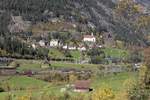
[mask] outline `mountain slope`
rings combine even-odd
[[[52,18],[58,18],[62,17],[65,21],[70,22],[74,22],[78,23],[82,25],[88,26],[89,23],[96,27],[96,31],[99,32],[106,30],[116,34],[118,38],[127,41],[134,41],[135,43],[138,41],[143,41],[143,40],[134,34],[130,34],[128,33],[134,32],[130,26],[128,24],[119,22],[118,20],[114,20],[113,15],[113,13],[117,0],[1,0],[0,3],[0,16],[4,17],[2,22],[0,22],[2,27],[1,27],[2,32],[6,32],[7,27],[10,22],[11,18],[10,16],[22,16],[24,20],[29,21],[31,21],[33,25],[39,22],[47,22]],[[149,4],[149,0],[138,0],[138,2],[147,5]],[[6,20],[5,16],[9,16]],[[3,21],[6,22],[7,23],[2,23]]]

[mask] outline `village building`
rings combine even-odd
[[[91,84],[90,80],[79,80],[75,82],[74,87],[74,92],[88,92],[92,90],[91,88],[90,90],[90,82]]]
[[[77,48],[79,49],[77,50],[82,51],[86,51],[86,47],[82,46],[81,46]]]
[[[103,45],[97,45],[98,48],[103,48]]]
[[[44,40],[40,40],[39,43],[40,46],[42,47],[46,46],[46,44]]]
[[[94,42],[95,44],[96,40],[96,39],[93,34],[91,35],[84,35],[83,37],[83,41],[86,42]]]
[[[76,47],[74,46],[70,47],[69,46],[69,50],[76,50]]]
[[[55,47],[59,46],[59,40],[55,39],[52,39],[50,42],[50,47]]]
[[[135,63],[133,66],[133,70],[135,71],[140,69],[142,65],[142,63]]]
[[[49,20],[53,23],[56,23],[61,21],[57,18],[52,18]]]
[[[66,49],[70,50],[74,50],[78,49],[74,46],[69,46],[65,45],[64,47],[63,45],[63,49],[65,49],[66,51]]]
[[[62,48],[66,50],[68,47],[67,45],[63,46]]]
[[[78,26],[76,24],[72,24],[73,28],[76,28]]]
[[[32,44],[32,48],[35,49],[37,48],[35,44]]]

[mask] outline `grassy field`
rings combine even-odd
[[[17,98],[22,96],[26,96],[31,95],[34,97],[39,98],[37,99],[41,98],[39,99],[42,100],[42,95],[46,95],[49,94],[53,96],[55,95],[59,96],[64,95],[60,92],[60,88],[62,88],[62,87],[55,85],[50,85],[46,86],[42,86],[44,87],[40,89],[36,89],[32,90],[33,89],[21,90],[16,91],[6,92],[0,93],[0,100],[9,100],[5,98],[7,97],[6,96],[10,95],[12,98],[11,100],[19,100]]]
[[[123,58],[124,57],[125,58],[129,56],[129,52],[126,50],[114,48],[106,48],[101,50],[105,51],[104,52],[107,58],[108,57],[119,58]],[[65,56],[64,52],[61,51],[57,49],[52,48],[54,49],[50,49],[49,52],[49,56],[53,58],[65,58]],[[75,51],[69,51],[69,52],[73,59],[80,59],[82,56],[81,52],[77,50],[73,50]]]
[[[58,49],[52,48],[49,50],[49,54],[47,54],[51,57],[56,58],[64,57],[64,54],[60,51]]]
[[[53,95],[58,95],[59,93],[59,97],[61,95],[63,95],[60,91],[61,88],[65,86],[63,83],[63,85],[60,83],[51,83],[36,79],[30,77],[22,76],[14,76],[12,77],[10,76],[9,80],[4,81],[0,82],[1,86],[3,86],[3,85],[8,87],[8,85],[11,91],[9,92],[4,92],[0,93],[0,100],[5,100],[6,98],[6,96],[11,95],[12,99],[13,98],[12,100],[19,100],[15,98],[18,98],[16,97],[23,96],[28,96],[30,94],[35,97],[39,97],[40,99],[40,96],[44,94],[44,95],[48,94]]]
[[[31,61],[25,60],[27,61],[22,60],[24,61],[15,61],[18,62],[20,65],[21,66],[17,68],[17,71],[22,71],[31,70],[35,71],[43,69],[42,66],[46,65],[47,64],[42,64],[42,61]],[[57,62],[53,61],[55,62],[51,62],[51,66],[47,65],[48,67],[61,68],[92,68],[97,67],[102,65],[92,64],[77,64],[73,63],[61,62]]]
[[[59,68],[92,68],[100,66],[101,65],[91,64],[77,64],[71,63],[57,62],[52,62],[51,65],[52,67]]]
[[[42,69],[45,68],[49,67],[49,65],[48,64],[44,64],[42,60],[27,60],[21,59],[23,60],[16,60],[9,65],[11,66],[15,66],[15,64],[19,64],[19,67],[17,67],[17,71],[19,72],[32,70],[33,71],[37,71]]]
[[[30,93],[32,90],[32,95],[36,97],[37,95],[40,98],[41,95],[43,94],[47,95],[45,94],[48,94],[60,96],[64,94],[59,90],[64,87],[65,87],[66,84],[65,83],[63,84],[58,84],[50,83],[39,80],[34,79],[32,78],[21,76],[16,76],[10,79],[11,80],[5,81],[11,86],[24,87],[24,88],[26,87],[30,87],[39,88],[37,89],[30,90]],[[120,73],[116,75],[112,74],[114,75],[111,74],[104,77],[98,78],[98,77],[91,80],[93,80],[91,86],[91,87],[95,89],[93,90],[100,88],[109,87],[113,89],[114,91],[118,92],[122,90],[123,89],[123,85],[124,81],[128,79],[132,79],[136,81],[138,77],[138,73],[129,72],[127,73]],[[29,94],[29,90],[22,90],[20,91],[12,91],[10,93],[16,96],[14,97],[15,99],[16,97],[17,96],[24,96]],[[0,100],[5,100],[5,98],[9,93],[10,92],[2,92],[4,93],[0,93]],[[72,96],[73,95],[79,95],[75,93],[73,93],[75,92],[70,92]],[[85,94],[88,95],[90,94]]]
[[[131,72],[128,72],[124,73],[119,73],[115,75],[116,74],[110,75],[108,75],[104,77],[100,78],[93,79],[95,80],[93,81],[92,86],[95,88],[97,88],[110,87],[111,88],[115,91],[121,91],[119,90],[123,89],[123,84],[125,80],[130,79],[135,81],[135,83],[138,79],[138,73]]]
[[[48,82],[43,82],[45,81],[35,79],[30,77],[22,76],[11,76],[13,77],[9,76],[11,77],[5,81],[0,82],[0,83],[2,86],[5,85],[9,86],[10,89],[15,89],[19,88],[17,89],[23,88],[21,89],[34,88],[32,89],[44,88],[42,87],[48,85]]]
[[[7,88],[10,87],[8,88],[12,91],[10,92],[6,92],[0,93],[0,100],[4,100],[6,99],[5,97],[9,95],[9,94],[18,96],[27,95],[29,91],[27,90],[31,90],[35,92],[34,93],[35,95],[36,91],[38,91],[42,89],[47,86],[47,87],[51,85],[50,83],[42,81],[43,80],[38,80],[30,77],[22,76],[9,76],[9,77],[8,79],[8,75],[5,79],[7,80],[0,81],[0,86]],[[15,98],[15,96],[13,100],[17,100]]]
[[[53,61],[49,62],[51,63],[50,67],[48,64],[43,64],[43,62],[41,61],[31,61],[25,60],[27,61],[21,61],[23,62],[19,61],[20,67],[17,68],[18,73],[19,72],[32,70],[33,71],[37,71],[47,68],[68,68],[83,69],[88,69],[88,68],[93,70],[93,69],[98,67],[99,68],[105,66],[101,64],[79,64],[75,63],[61,62]],[[124,65],[119,64],[121,65],[119,66],[122,66],[126,67],[127,65],[122,64]]]
[[[49,57],[56,58],[65,58],[65,56],[64,52],[61,51],[57,49],[53,48],[52,47],[49,51],[49,55],[48,53]],[[77,50],[72,50],[74,51],[69,51],[70,54],[72,59],[80,59],[81,55],[82,56],[81,52]]]
[[[76,50],[77,51],[70,51],[71,56],[75,59],[80,59],[82,55],[80,51]]]
[[[17,60],[12,63],[18,63],[19,65],[19,67],[17,67],[17,71],[19,72],[32,70],[33,71],[37,71],[41,70],[45,68],[51,67],[56,68],[79,68],[77,69],[86,68],[91,68],[92,69],[100,66],[102,65],[92,64],[79,64],[64,62],[57,62],[53,61],[49,62],[51,63],[51,66],[50,66],[47,64],[43,64],[43,61],[39,60],[40,61],[30,60]]]
[[[35,63],[29,64],[31,63],[27,63],[25,64],[21,64],[20,67],[17,68],[18,71],[33,70],[37,70],[41,69],[41,64]]]
[[[104,51],[106,56],[109,57],[107,56],[111,57],[120,58],[124,57],[128,57],[129,56],[129,52],[125,50],[114,48],[106,48],[102,50]]]

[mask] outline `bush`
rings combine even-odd
[[[111,88],[106,88],[102,89],[99,89],[93,92],[92,97],[92,99],[90,100],[113,100],[115,97],[115,95]]]
[[[94,56],[92,57],[91,58],[91,63],[96,64],[100,64],[105,63],[105,61],[103,57],[99,56]]]
[[[87,54],[90,56],[100,56],[104,58],[105,56],[104,50],[103,52],[101,49],[97,48],[95,49],[91,49],[90,52],[89,50]]]
[[[129,58],[129,62],[132,62],[137,63],[142,61],[142,55],[138,52],[132,52]]]
[[[5,92],[5,90],[4,89],[0,87],[0,92]]]
[[[71,53],[67,51],[66,53],[65,51],[65,57],[67,57],[72,58],[72,57]]]
[[[105,54],[101,49],[97,48],[95,49],[91,49],[90,52],[89,50],[87,54],[91,57],[91,63],[95,64],[99,64],[104,63]]]

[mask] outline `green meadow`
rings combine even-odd
[[[61,93],[61,88],[65,87],[67,83],[61,83],[59,84],[46,82],[32,78],[23,76],[13,76],[8,80],[3,83],[2,81],[1,84],[6,84],[9,86],[13,89],[15,89],[15,87],[24,89],[26,90],[17,90],[9,92],[6,92],[0,93],[0,96],[1,100],[6,100],[4,99],[7,95],[11,94],[11,95],[14,99],[18,96],[25,96],[29,94],[29,90],[31,92],[32,90],[32,95],[34,96],[38,96],[40,97],[44,92],[44,94],[55,95],[63,95],[62,91]],[[99,88],[103,88],[107,87],[111,88],[116,92],[118,92],[122,90],[123,88],[123,84],[126,80],[131,79],[136,82],[138,78],[138,73],[130,72],[126,72],[124,73],[112,74],[104,76],[105,77],[97,77],[92,79],[91,87],[95,90],[95,89]],[[77,94],[71,91],[67,91],[72,95],[76,95]],[[31,89],[28,89],[29,88]]]

